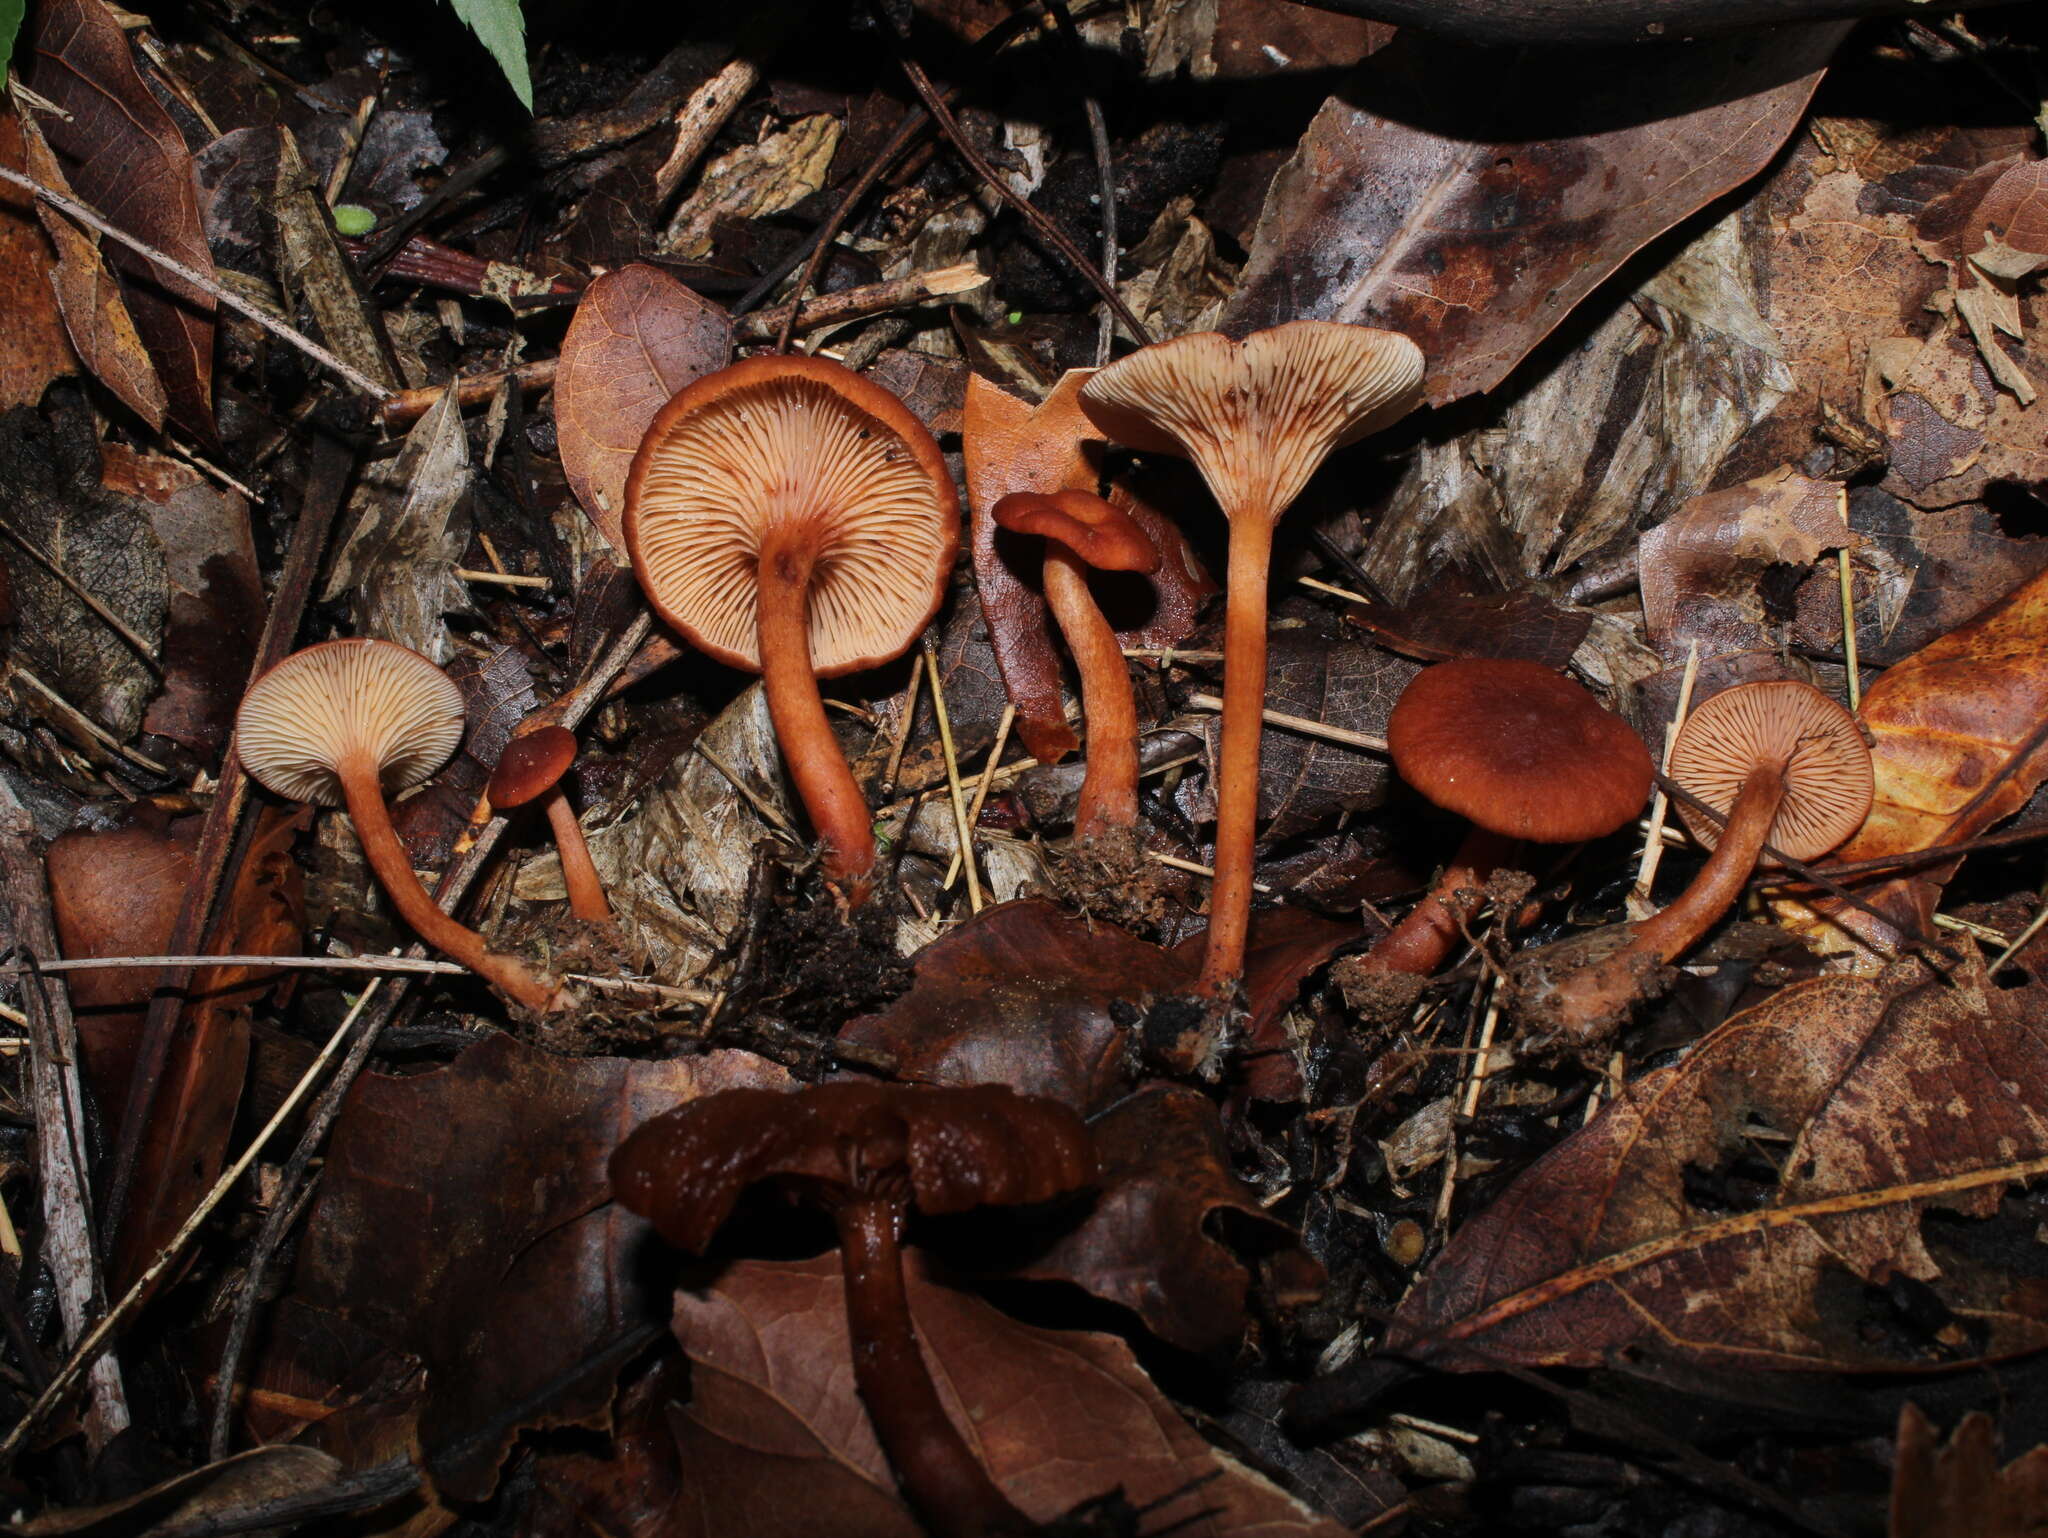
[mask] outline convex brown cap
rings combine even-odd
[[[323,805],[340,805],[344,799],[338,771],[342,763],[357,757],[371,766],[387,796],[421,782],[445,764],[461,741],[465,714],[461,692],[441,668],[412,649],[381,640],[354,638],[314,645],[291,655],[266,672],[246,694],[237,718],[236,745],[241,763],[258,782],[286,798]]]
[[[530,803],[554,787],[570,769],[577,757],[578,743],[575,734],[557,725],[546,725],[518,734],[507,744],[489,782],[488,795],[493,808],[514,808]]]
[[[649,1218],[667,1241],[698,1254],[706,1248],[747,1185],[777,1176],[829,1197],[833,1191],[875,1196],[907,1176],[908,1190],[900,1205],[929,1214],[958,1213],[981,1205],[1019,1205],[1045,1201],[1090,1184],[1098,1173],[1092,1138],[1078,1116],[1057,1101],[1015,1094],[1007,1086],[913,1087],[852,1082],[815,1085],[793,1094],[743,1088],[719,1092],[657,1117],[634,1132],[613,1155],[610,1168],[615,1194],[626,1207]]]
[[[1836,847],[1860,828],[1871,810],[1874,791],[1872,756],[1853,717],[1839,704],[1805,683],[1787,680],[1737,685],[1709,698],[1690,713],[1673,746],[1669,773],[1681,787],[1726,817],[1751,772],[1761,765],[1784,764],[1785,794],[1765,840],[1797,860],[1810,860]],[[1720,830],[1697,811],[1681,803],[1678,812],[1693,836],[1712,850]]]
[[[810,530],[816,552],[807,605],[810,654],[820,678],[875,666],[901,654],[930,621],[943,598],[959,538],[958,503],[949,472],[929,431],[892,395],[829,359],[766,356],[745,360],[691,383],[658,414],[635,456],[626,492],[625,539],[642,585],[659,614],[703,651],[733,666],[759,671],[756,570],[769,531]]]
[[[1424,358],[1416,343],[1399,333],[1333,322],[1297,321],[1256,333],[1241,344],[1215,332],[1195,333],[1143,348],[1095,374],[1080,390],[1082,409],[1111,439],[1134,448],[1184,455],[1192,459],[1226,514],[1279,518],[1330,452],[1388,426],[1419,404]]]
[[[1527,661],[1451,661],[1427,667],[1410,682],[1389,718],[1387,734],[1391,756],[1403,778],[1430,800],[1497,834],[1543,843],[1573,843],[1610,834],[1641,813],[1653,780],[1651,758],[1637,733],[1584,689],[1550,668]]]
[[[1087,565],[1097,570],[1153,573],[1160,567],[1160,553],[1145,531],[1129,513],[1104,498],[1082,490],[1071,489],[1050,493],[1018,492],[997,500],[990,515],[999,526],[1012,532],[1041,537],[1064,546]]]

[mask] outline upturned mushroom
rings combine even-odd
[[[521,732],[506,746],[488,784],[488,794],[492,807],[508,811],[541,800],[554,835],[572,913],[576,918],[595,923],[609,923],[612,915],[578,819],[560,783],[577,757],[578,746],[574,733],[552,723]]]
[[[1680,816],[1711,855],[1684,893],[1657,914],[1591,942],[1575,942],[1520,958],[1511,976],[1517,1000],[1536,1027],[1574,1040],[1599,1036],[1621,1021],[1633,1005],[1652,991],[1662,970],[1698,942],[1738,899],[1767,842],[1798,861],[1814,859],[1851,837],[1869,815],[1874,789],[1871,754],[1852,715],[1818,690],[1795,680],[1738,685],[1709,698],[1690,714],[1672,746],[1670,774],[1676,784],[1726,817],[1720,828],[1681,802]]]
[[[959,537],[958,497],[931,434],[895,396],[828,359],[788,356],[746,359],[689,384],[655,417],[635,456],[627,486],[624,531],[636,574],[654,610],[699,649],[729,665],[760,673],[788,770],[823,846],[823,873],[855,904],[867,897],[876,854],[868,809],[826,717],[817,681],[885,663],[904,652],[928,624],[944,596]]]
[[[1073,825],[1076,838],[1086,841],[1126,833],[1137,824],[1137,715],[1127,666],[1116,636],[1089,588],[1089,570],[1147,573],[1158,571],[1161,555],[1139,524],[1115,504],[1086,491],[1065,490],[1047,494],[1016,492],[996,502],[990,515],[1001,528],[1044,538],[1043,593],[1080,675],[1088,760]]]
[[[420,883],[391,821],[383,796],[423,782],[450,759],[463,735],[464,707],[460,692],[443,671],[424,656],[391,642],[358,638],[328,642],[298,651],[269,669],[252,685],[238,712],[235,745],[242,765],[261,785],[288,799],[325,806],[346,805],[371,870],[401,916],[422,940],[478,974],[515,1002],[538,1013],[555,1004],[556,988],[515,958],[491,951],[481,936],[441,910]]]
[[[1212,1000],[1232,996],[1241,979],[1253,886],[1259,757],[1266,674],[1267,587],[1273,527],[1331,451],[1381,430],[1419,402],[1424,360],[1414,342],[1396,333],[1330,322],[1298,321],[1255,334],[1240,344],[1216,333],[1197,333],[1143,348],[1098,373],[1081,388],[1082,407],[1109,437],[1132,448],[1182,455],[1193,461],[1229,522],[1224,702],[1216,777],[1217,830],[1209,929],[1199,989]]]
[[[1388,749],[1403,779],[1431,802],[1466,817],[1473,826],[1435,887],[1362,960],[1371,970],[1423,974],[1434,971],[1455,947],[1461,931],[1450,901],[1458,890],[1482,886],[1492,872],[1513,860],[1520,843],[1569,844],[1605,836],[1636,818],[1648,798],[1653,774],[1651,759],[1637,732],[1576,683],[1540,663],[1513,660],[1448,661],[1425,669],[1407,685],[1388,720]]]
[[[1090,1134],[1080,1118],[1061,1103],[992,1085],[935,1089],[851,1082],[817,1085],[793,1094],[742,1088],[712,1094],[651,1120],[632,1134],[611,1157],[611,1181],[619,1202],[650,1220],[665,1240],[693,1253],[703,1253],[747,1186],[767,1180],[830,1214],[838,1230],[856,1388],[908,1500],[934,1532],[952,1538],[1038,1531],[1002,1492],[969,1447],[927,1370],[909,1309],[898,1237],[911,1213],[952,1214],[983,1206],[1045,1203],[1093,1183],[1098,1166]]]

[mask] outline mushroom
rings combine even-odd
[[[1320,321],[1295,321],[1235,342],[1217,333],[1196,333],[1143,348],[1094,375],[1081,389],[1082,407],[1108,436],[1133,448],[1184,455],[1193,461],[1230,523],[1221,751],[1216,769],[1217,830],[1210,918],[1199,991],[1214,1000],[1232,995],[1241,979],[1253,884],[1260,739],[1266,675],[1267,582],[1273,527],[1330,452],[1391,424],[1418,403],[1424,363],[1419,347],[1398,333]]]
[[[1434,803],[1464,816],[1474,825],[1430,894],[1376,944],[1363,963],[1373,971],[1427,974],[1440,966],[1460,938],[1459,920],[1449,901],[1458,890],[1477,886],[1513,858],[1519,842],[1571,844],[1613,833],[1638,815],[1649,796],[1653,772],[1651,758],[1636,731],[1577,684],[1546,666],[1516,659],[1441,662],[1418,673],[1404,690],[1387,722],[1388,749],[1404,781]]]
[[[1518,960],[1513,980],[1518,999],[1536,1024],[1582,1039],[1604,1034],[1650,991],[1663,968],[1693,946],[1736,901],[1768,842],[1797,861],[1814,859],[1846,840],[1867,819],[1875,792],[1871,755],[1854,716],[1812,686],[1793,680],[1738,685],[1713,696],[1692,711],[1674,742],[1669,773],[1678,786],[1726,816],[1721,828],[1683,804],[1679,814],[1711,855],[1687,889],[1667,907],[1646,920],[1620,927],[1611,941],[1580,941],[1565,965],[1539,951]]]
[[[1079,672],[1087,737],[1087,764],[1074,823],[1075,837],[1086,841],[1135,827],[1137,820],[1137,717],[1127,666],[1116,636],[1089,589],[1088,569],[1149,574],[1158,570],[1161,555],[1132,516],[1103,498],[1084,491],[1064,490],[1048,494],[1021,492],[1006,496],[995,503],[990,516],[1003,529],[1044,538],[1043,591]]]
[[[488,795],[492,806],[501,810],[520,807],[541,798],[555,838],[572,912],[576,918],[597,923],[610,923],[612,915],[578,820],[560,783],[577,757],[578,745],[574,734],[559,725],[545,724],[519,733],[506,746],[488,784]]]
[[[662,409],[641,442],[628,479],[623,530],[636,573],[654,610],[698,648],[728,665],[759,672],[790,774],[824,847],[823,873],[856,904],[870,891],[875,849],[867,805],[825,716],[817,680],[879,665],[902,654],[929,623],[944,595],[959,537],[958,502],[946,464],[929,432],[895,396],[828,359],[786,356],[747,359],[691,383]]]
[[[899,1235],[911,1211],[948,1215],[981,1206],[1043,1203],[1093,1183],[1098,1167],[1090,1133],[1077,1115],[1055,1100],[1014,1094],[1006,1085],[931,1088],[848,1082],[817,1085],[792,1094],[756,1089],[726,1089],[644,1123],[616,1150],[609,1165],[614,1193],[625,1207],[650,1219],[664,1240],[702,1255],[746,1187],[768,1180],[831,1214],[840,1239],[848,1325],[856,1387],[909,1502],[934,1532],[949,1538],[1038,1531],[997,1487],[949,1416],[921,1354],[905,1291]]]
[[[267,789],[293,800],[320,805],[346,805],[370,868],[402,917],[424,941],[472,970],[522,1006],[543,1014],[555,1003],[555,989],[520,961],[489,950],[482,937],[441,910],[420,883],[390,820],[383,796],[423,782],[446,762],[462,739],[465,712],[462,697],[451,679],[426,657],[393,642],[357,638],[328,642],[293,653],[267,671],[252,685],[239,710],[234,746],[246,771]]]

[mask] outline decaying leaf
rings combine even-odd
[[[307,1496],[334,1485],[345,1471],[340,1461],[314,1448],[281,1445],[259,1447],[178,1475],[131,1496],[105,1504],[62,1509],[7,1526],[6,1532],[24,1538],[71,1538],[75,1535],[126,1534],[205,1527],[209,1520],[224,1521],[267,1502]]]
[[[704,168],[695,191],[678,209],[664,237],[663,250],[685,256],[703,256],[711,250],[711,227],[718,217],[757,218],[790,209],[822,186],[844,127],[836,116],[821,113],[799,118],[780,131],[766,133],[757,143],[741,146],[713,160]]]
[[[796,1264],[744,1261],[723,1271],[708,1291],[677,1294],[675,1333],[693,1362],[693,1398],[673,1419],[685,1473],[669,1531],[694,1538],[745,1531],[771,1538],[911,1538],[919,1529],[899,1503],[884,1458],[853,1390],[837,1251]],[[1118,1339],[1102,1335],[1042,1330],[1011,1321],[984,1302],[928,1280],[918,1251],[907,1255],[909,1305],[941,1395],[1006,1495],[1034,1520],[1045,1521],[1119,1486],[1134,1505],[1175,1497],[1149,1518],[1199,1538],[1334,1538],[1343,1531],[1209,1445],[1168,1406]]]
[[[1971,1230],[2016,1221],[1999,1210],[2004,1189],[2048,1173],[2048,1134],[2035,1110],[2048,1090],[2048,1035],[1986,985],[1981,966],[1935,982],[1909,965],[1879,980],[1832,976],[1793,985],[1714,1031],[1680,1064],[1639,1077],[1592,1123],[1549,1152],[1457,1232],[1402,1306],[1388,1349],[1462,1371],[1498,1363],[1593,1366],[1620,1352],[1641,1351],[1730,1366],[1895,1371],[1989,1359],[2048,1346],[2048,1325],[2032,1282],[2013,1274]]]
[[[1999,1466],[1996,1422],[1980,1410],[1964,1415],[1945,1444],[1938,1444],[1935,1426],[1915,1403],[1908,1401],[1900,1411],[1887,1538],[1946,1538],[1967,1533],[1976,1538],[2033,1538],[2048,1528],[2048,1447],[2037,1447]]]
[[[747,1052],[729,1051],[668,1062],[551,1058],[499,1033],[437,1072],[407,1078],[365,1077],[335,1129],[321,1192],[303,1241],[297,1296],[426,1361],[430,1377],[421,1433],[435,1447],[491,1423],[660,1304],[635,1265],[647,1225],[610,1202],[606,1162],[618,1141],[638,1123],[693,1097],[722,1088],[786,1084],[782,1071]],[[506,1425],[501,1438],[436,1468],[440,1486],[466,1499],[482,1498],[495,1485],[497,1464],[519,1428]],[[611,1396],[605,1383],[556,1398],[544,1415],[550,1424],[577,1423],[602,1413]]]
[[[1270,190],[1241,287],[1226,310],[1225,329],[1244,332],[1302,317],[1364,322],[1402,331],[1420,343],[1428,360],[1427,398],[1436,405],[1493,388],[1622,261],[1664,230],[1762,170],[1793,129],[1846,27],[1830,23],[1783,30],[1769,37],[1664,44],[1653,50],[1492,50],[1451,43],[1409,28],[1367,60],[1352,88],[1327,103]]]
[[[1592,628],[1593,616],[1564,608],[1535,592],[1484,592],[1463,572],[1450,573],[1400,607],[1390,610],[1378,604],[1353,604],[1345,618],[1388,648],[1425,663],[1458,659],[1514,659],[1534,661],[1562,670]]]
[[[583,508],[617,553],[625,550],[622,529],[625,484],[633,455],[656,412],[687,383],[724,365],[731,355],[731,321],[724,311],[652,265],[634,263],[597,277],[585,290],[562,343],[554,392],[556,426],[562,469]]]
[[[41,226],[30,196],[10,185],[0,192],[0,306],[10,318],[4,334],[0,336],[0,410],[38,403],[52,380],[77,370],[80,361],[71,345],[50,284],[56,257],[48,234]],[[19,172],[25,170],[25,149],[20,121],[12,110],[0,110],[0,165]]]

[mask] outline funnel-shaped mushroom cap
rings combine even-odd
[[[1096,373],[1079,392],[1083,409],[1108,436],[1129,447],[1191,457],[1227,516],[1278,518],[1332,450],[1367,436],[1407,414],[1419,402],[1425,362],[1417,344],[1399,333],[1333,322],[1297,321],[1254,334],[1240,345],[1216,332],[1196,333],[1147,347]]]
[[[1736,686],[1710,697],[1690,714],[1673,745],[1670,776],[1684,789],[1726,816],[1753,769],[1782,762],[1785,767],[1785,795],[1765,840],[1797,860],[1810,860],[1836,847],[1862,826],[1872,806],[1874,790],[1872,756],[1854,719],[1842,706],[1803,682],[1769,681]],[[1718,830],[1696,811],[1681,804],[1678,812],[1695,838],[1711,850],[1718,840]]]
[[[1090,1184],[1097,1176],[1097,1158],[1087,1126],[1067,1106],[1043,1097],[1018,1095],[1006,1086],[915,1087],[848,1082],[812,1086],[792,1095],[757,1089],[729,1089],[689,1103],[643,1124],[614,1153],[609,1167],[615,1194],[626,1207],[649,1218],[669,1242],[701,1254],[748,1184],[777,1176],[814,1189],[862,1196],[903,1190],[903,1205],[932,1215],[962,1212],[977,1206],[1040,1203]]]
[[[489,781],[488,796],[494,808],[511,808],[528,804],[554,787],[573,764],[579,750],[575,734],[562,727],[548,724],[520,734],[509,741]]]
[[[1160,564],[1159,551],[1140,525],[1126,511],[1092,493],[1070,489],[1047,494],[1028,492],[1013,493],[998,500],[990,511],[994,521],[1004,529],[1059,542],[1090,567],[1104,571],[1156,572]]]
[[[1494,833],[1541,843],[1572,843],[1609,834],[1639,815],[1653,780],[1650,756],[1636,732],[1582,688],[1551,669],[1527,661],[1452,661],[1431,666],[1413,678],[1389,717],[1388,748],[1403,779],[1429,799]]]
[[[665,620],[703,650],[727,664],[758,671],[757,571],[764,546],[798,536],[814,553],[807,608],[810,651],[815,673],[828,676],[877,665],[900,654],[927,625],[944,595],[960,532],[957,497],[939,449],[927,430],[896,397],[828,359],[770,356],[745,360],[689,384],[659,413],[643,439],[629,476],[624,526],[628,550],[648,599]]]
[[[316,645],[290,655],[259,678],[245,697],[237,717],[236,748],[243,766],[260,784],[290,799],[324,805],[342,804],[339,766],[356,759],[373,768],[387,796],[424,780],[446,763],[462,739],[465,712],[461,692],[442,669],[410,648],[375,639],[346,639]]]

